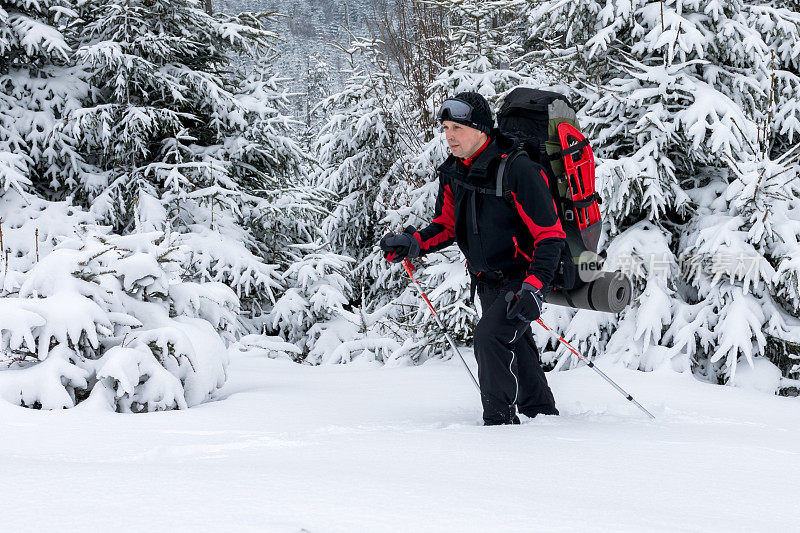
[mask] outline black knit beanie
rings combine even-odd
[[[494,122],[491,109],[487,101],[483,96],[476,92],[462,92],[454,96],[453,99],[459,100],[468,104],[472,107],[472,112],[469,120],[456,119],[452,118],[446,119],[480,130],[488,135],[494,126]]]

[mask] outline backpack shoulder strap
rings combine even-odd
[[[496,180],[496,187],[494,192],[497,197],[510,197],[510,192],[506,186],[507,181],[506,177],[509,169],[514,160],[523,155],[527,155],[526,151],[521,147],[502,158],[498,166]]]
[[[505,197],[510,200],[510,192],[506,185],[506,176],[510,167],[517,158],[521,156],[527,156],[527,153],[523,147],[520,147],[501,158],[500,162],[497,169],[496,183],[494,188],[479,187],[465,182],[453,177],[450,178],[451,183],[455,183],[456,185],[468,190],[478,192],[482,194],[493,195],[499,197]]]

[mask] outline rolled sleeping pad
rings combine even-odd
[[[620,313],[630,302],[632,291],[632,285],[630,280],[625,274],[618,272],[595,271],[591,275],[592,279],[584,283],[581,287],[568,291],[552,290],[547,297],[546,303],[568,307],[614,313]]]

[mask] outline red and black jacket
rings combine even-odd
[[[487,273],[509,277],[521,277],[534,286],[547,292],[550,288],[564,248],[565,234],[557,215],[555,203],[548,187],[548,179],[543,167],[523,156],[514,159],[506,173],[506,197],[482,193],[480,189],[495,188],[499,162],[520,147],[517,140],[504,136],[494,129],[489,141],[468,160],[461,160],[451,155],[437,170],[439,175],[439,189],[434,218],[427,227],[414,234],[419,241],[422,254],[440,250],[456,241],[466,258],[469,271],[480,280],[481,275]]]

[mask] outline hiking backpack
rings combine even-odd
[[[568,249],[562,258],[560,285],[567,289],[574,288],[581,284],[576,275],[581,254],[586,251],[596,253],[601,229],[600,198],[595,189],[595,166],[593,152],[588,141],[580,131],[575,110],[564,96],[558,93],[526,88],[516,88],[507,96],[498,114],[498,127],[503,134],[518,138],[522,143],[522,148],[504,159],[498,167],[497,182],[505,192],[506,173],[512,161],[524,152],[533,160],[544,167],[548,178],[548,185],[556,204],[557,213],[566,234]]]

